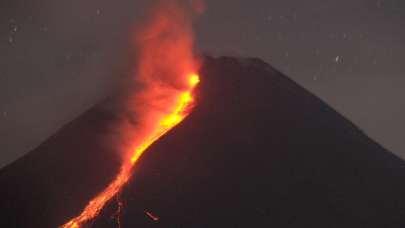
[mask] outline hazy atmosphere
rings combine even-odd
[[[353,122],[379,143],[400,157],[405,158],[405,102],[404,79],[405,65],[405,2],[400,0],[368,0],[338,1],[334,0],[282,1],[241,1],[207,1],[206,13],[196,21],[196,40],[199,51],[213,55],[226,55],[261,58],[321,98]],[[82,1],[76,0],[68,1],[52,0],[36,1],[8,0],[0,3],[0,132],[1,167],[8,164],[33,149],[65,124],[105,98],[115,86],[118,81],[127,74],[128,42],[133,21],[144,14],[144,3],[140,1]]]

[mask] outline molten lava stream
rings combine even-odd
[[[193,101],[192,93],[194,88],[199,82],[199,75],[192,73],[187,76],[188,84],[188,88],[177,95],[175,105],[171,108],[171,112],[157,121],[156,127],[146,138],[143,142],[136,146],[129,160],[123,163],[118,174],[112,182],[100,193],[90,201],[84,209],[81,214],[61,226],[63,228],[77,228],[96,217],[100,212],[106,203],[120,191],[131,175],[132,168],[146,149],[154,142],[183,120],[188,114],[189,108]]]

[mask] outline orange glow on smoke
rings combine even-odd
[[[144,152],[157,140],[184,119],[190,112],[194,99],[193,91],[201,79],[196,72],[198,64],[194,57],[192,50],[193,39],[191,25],[191,14],[187,11],[187,7],[183,7],[174,1],[164,1],[152,16],[151,20],[136,33],[135,40],[136,49],[139,53],[138,66],[136,70],[137,82],[143,85],[143,89],[131,95],[127,105],[128,110],[137,118],[136,126],[128,127],[128,120],[119,126],[125,136],[131,140],[131,145],[122,151],[123,161],[119,172],[113,181],[102,191],[89,202],[78,216],[73,218],[61,227],[66,228],[77,228],[95,218],[103,208],[105,204],[121,190],[130,177],[134,166]]]

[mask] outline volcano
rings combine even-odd
[[[405,227],[405,162],[373,141],[349,121],[326,104],[260,59],[240,59],[229,57],[212,58],[206,57],[200,70],[201,82],[197,90],[196,106],[187,118],[151,146],[140,159],[134,169],[133,176],[118,196],[109,202],[98,217],[87,226],[95,227],[163,227],[356,227]],[[117,133],[113,123],[119,116],[115,107],[118,101],[114,98],[94,107],[64,127],[36,149],[0,171],[1,227],[58,227],[80,212],[90,199],[103,189],[114,177],[120,166],[121,159],[115,151],[114,142]]]

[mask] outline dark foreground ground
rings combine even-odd
[[[217,59],[207,58],[200,73],[202,80],[198,93],[198,104],[190,116],[150,148],[138,164],[133,177],[120,196],[124,204],[121,214],[121,227],[191,227],[195,228],[218,227],[343,227],[364,228],[377,227],[405,228],[405,163],[371,140],[352,124],[314,96],[263,62],[255,59],[241,60],[223,57]],[[119,159],[111,145],[110,137],[114,132],[113,123],[116,115],[102,106],[97,106],[72,122],[31,153],[0,171],[1,216],[0,227],[56,227],[78,213],[91,197],[103,188],[114,175],[119,165]],[[117,205],[113,200],[92,225],[96,227],[117,227],[116,213]],[[160,218],[157,222],[146,215],[145,210]]]

